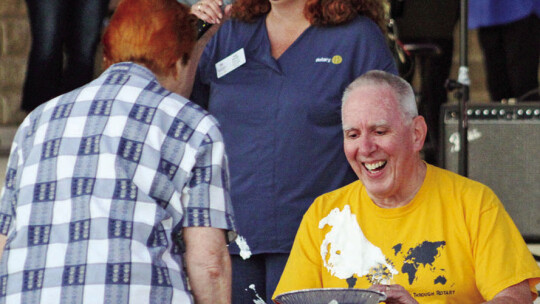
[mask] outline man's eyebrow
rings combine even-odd
[[[388,121],[384,120],[379,120],[381,121],[377,121],[370,125],[369,124],[369,128],[373,128],[384,127],[388,125]],[[355,130],[359,129],[355,127],[350,127],[346,125],[343,125],[343,131]]]
[[[389,124],[388,121],[384,120],[381,120],[374,123],[374,124],[370,126],[374,128],[387,126]]]
[[[388,121],[386,120],[381,120],[379,121],[372,123],[374,124],[369,125],[370,130],[371,129],[379,127],[384,127],[389,125]],[[343,125],[343,128],[342,128],[344,132],[353,130],[357,130],[359,128],[354,127],[350,127],[346,125]]]

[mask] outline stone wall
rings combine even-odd
[[[29,24],[24,0],[1,0],[0,3],[0,124],[10,124],[17,120],[16,118],[20,104],[22,85],[24,80],[27,58],[30,46],[30,35]]]

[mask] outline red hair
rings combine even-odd
[[[360,14],[368,17],[374,21],[381,29],[385,34],[386,28],[384,0],[307,0],[304,9],[304,14],[310,24],[320,26],[328,26],[337,25],[348,22]],[[253,22],[257,18],[269,12],[271,8],[269,0],[236,0],[233,4],[233,17],[246,22]]]
[[[144,64],[156,74],[162,76],[176,72],[175,65],[180,58],[186,64],[196,41],[195,16],[191,15],[188,7],[173,0],[122,0],[116,9],[104,34],[103,39],[104,64],[105,68],[115,63],[129,61]]]

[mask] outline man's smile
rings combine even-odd
[[[364,162],[362,163],[363,165],[369,172],[374,173],[383,169],[387,163],[387,161],[379,161],[371,163]]]

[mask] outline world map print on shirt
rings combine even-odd
[[[364,277],[370,284],[390,284],[395,283],[394,277],[400,273],[407,277],[408,284],[412,285],[421,277],[424,282],[431,280],[431,284],[447,285],[447,279],[445,275],[446,270],[435,265],[446,245],[446,241],[424,241],[409,248],[404,248],[402,242],[391,247],[392,256],[385,256],[382,250],[373,244],[367,239],[359,226],[355,215],[351,213],[350,206],[346,204],[342,210],[335,208],[324,218],[319,223],[319,229],[323,229],[327,225],[332,228],[326,235],[320,246],[320,252],[324,265],[333,276],[346,280],[349,288],[355,287],[358,278]],[[433,276],[432,280],[425,276]]]
[[[410,286],[417,278],[417,272],[420,266],[422,266],[433,271],[437,269],[433,265],[437,257],[440,256],[440,252],[446,244],[444,241],[432,242],[425,241],[417,246],[410,249],[406,252],[403,265],[401,269],[401,272],[408,274],[409,282]],[[446,278],[442,275],[438,275],[434,281],[434,284],[439,283],[443,285],[446,284]],[[402,250],[402,244],[398,244],[393,247],[396,257]]]

